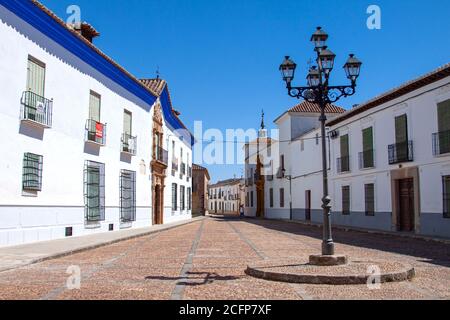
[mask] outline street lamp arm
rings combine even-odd
[[[333,103],[337,101],[341,98],[344,97],[348,97],[354,95],[356,91],[356,84],[351,84],[353,85],[341,86],[329,86],[327,89],[325,100],[329,103]]]
[[[354,95],[356,91],[356,84],[350,84],[352,85],[340,86],[327,86],[323,88],[317,87],[297,87],[287,86],[289,96],[299,99],[303,99],[312,103],[320,103],[320,96],[323,94],[322,100],[327,103],[333,103],[337,102],[340,98],[344,97],[348,97]]]

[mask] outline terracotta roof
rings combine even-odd
[[[143,84],[158,96],[160,96],[165,87],[166,83],[167,82],[162,79],[158,78],[154,79],[140,79],[140,82]]]
[[[111,63],[122,72],[124,73],[134,81],[142,86],[155,96],[158,96],[158,94],[148,87],[146,86],[134,76],[130,73],[108,56],[99,49],[84,37],[78,32],[66,24],[66,23],[50,10],[38,1],[36,0],[29,0],[36,6],[54,20],[78,38],[88,46],[90,47],[105,59]]]
[[[307,101],[303,101],[303,102],[295,106],[288,110],[288,112],[294,112],[313,113],[321,113],[320,108],[318,104],[309,102]],[[342,108],[332,104],[327,104],[325,110],[326,113],[344,113],[346,110]]]
[[[242,179],[240,178],[233,178],[231,179],[223,180],[209,186],[209,188],[213,188],[223,186],[230,185],[234,185],[240,183],[241,183]]]
[[[327,124],[330,126],[334,125],[360,113],[395,99],[411,92],[425,86],[449,76],[450,76],[450,63],[448,63],[420,77],[405,83],[370,100],[348,111],[341,116],[331,120]]]

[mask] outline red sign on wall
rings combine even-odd
[[[103,137],[103,133],[104,125],[100,123],[96,123],[96,137],[102,139]]]

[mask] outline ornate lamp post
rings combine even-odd
[[[333,69],[336,55],[326,47],[326,42],[328,35],[319,26],[311,38],[314,45],[317,56],[316,62],[317,66],[311,67],[307,76],[308,87],[293,87],[292,83],[297,65],[287,56],[279,68],[287,87],[289,96],[299,99],[302,99],[319,105],[321,113],[319,120],[321,124],[322,159],[323,181],[323,192],[322,205],[324,218],[323,231],[322,256],[332,256],[335,254],[334,243],[332,237],[330,218],[331,201],[328,191],[328,179],[326,149],[326,137],[325,124],[327,119],[325,113],[325,109],[328,104],[336,102],[342,97],[347,97],[354,94],[356,90],[356,81],[359,75],[362,63],[351,53],[344,67],[347,77],[350,81],[350,85],[338,86],[329,86],[329,80],[330,74]]]

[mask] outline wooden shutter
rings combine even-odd
[[[132,113],[126,110],[124,111],[123,124],[123,133],[124,133],[131,136],[132,132]]]
[[[371,127],[367,128],[362,131],[363,139],[363,167],[366,168],[374,167],[373,141],[373,129],[374,128]]]
[[[342,214],[346,215],[350,214],[350,187],[348,186],[343,186],[342,189]]]
[[[446,100],[446,101],[439,103],[438,104],[438,131],[440,132],[449,131],[450,129],[450,100]]]
[[[91,91],[90,93],[89,112],[89,119],[99,122],[100,122],[100,115],[101,103],[101,99],[100,95],[96,94],[95,92]]]
[[[395,118],[395,131],[396,143],[404,143],[408,141],[407,122],[407,116],[408,115],[404,114]]]
[[[371,216],[375,215],[374,214],[374,184],[366,184],[365,187],[365,207],[366,215]]]
[[[340,144],[341,158],[348,157],[349,155],[349,143],[348,134],[347,134],[340,137]]]
[[[284,188],[281,188],[280,191],[280,207],[283,208],[284,206]]]
[[[27,86],[27,90],[32,92],[40,96],[44,97],[45,85],[45,65],[32,57],[28,58]]]

